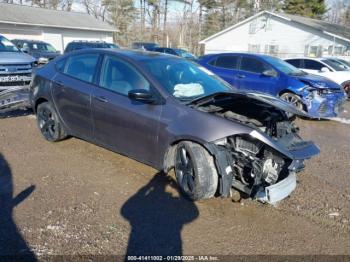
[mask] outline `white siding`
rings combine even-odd
[[[205,53],[232,52],[247,52],[251,50],[256,50],[257,46],[260,46],[260,53],[266,52],[266,47],[269,45],[278,45],[278,54],[283,57],[294,56],[304,56],[305,46],[322,46],[324,50],[334,43],[334,38],[320,32],[284,19],[268,15],[262,15],[257,18],[209,40],[205,44]],[[336,46],[342,45],[345,46],[346,42],[340,40],[336,40]],[[254,28],[256,28],[255,33],[252,33]],[[250,46],[250,50],[247,48]]]
[[[62,52],[68,43],[75,40],[103,41],[112,43],[113,41],[112,32],[95,31],[72,29],[39,27],[33,26],[15,25],[0,23],[0,34],[11,40],[12,39],[20,39],[41,40],[51,44],[59,51]]]
[[[43,40],[42,34],[42,30],[40,28],[28,26],[18,26],[10,24],[4,24],[0,23],[0,35],[2,35],[11,40],[12,39],[28,39],[39,40]]]

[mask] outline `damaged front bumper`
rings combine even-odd
[[[304,169],[304,160],[308,159],[316,155],[320,152],[318,147],[312,142],[308,141],[299,141],[288,139],[281,141],[275,141],[261,132],[254,131],[250,133],[250,138],[255,138],[257,142],[248,139],[245,147],[254,153],[250,155],[248,151],[242,154],[237,153],[240,149],[237,145],[241,146],[244,144],[237,144],[242,140],[227,139],[236,142],[224,142],[224,140],[216,140],[215,145],[211,144],[211,151],[215,157],[216,164],[219,176],[219,194],[224,197],[229,197],[233,188],[259,201],[270,204],[274,204],[286,198],[296,189],[296,174]],[[236,144],[234,149],[231,144]],[[253,144],[249,143],[249,141],[253,141]]]
[[[347,95],[341,90],[331,90],[327,93],[320,93],[320,90],[315,90],[307,93],[307,95],[304,95],[302,99],[307,108],[308,113],[311,117],[316,118],[324,118],[335,117],[344,110],[343,107],[347,99]]]
[[[270,186],[264,188],[260,191],[258,191],[255,197],[258,200],[262,202],[271,204],[273,205],[282,200],[286,198],[295,190],[296,186],[296,174],[293,172],[291,172],[288,177],[287,177],[279,182]]]
[[[0,113],[6,112],[12,110],[22,108],[26,108],[30,107],[29,96],[29,85],[24,85],[26,86],[13,86],[9,87],[0,89]]]

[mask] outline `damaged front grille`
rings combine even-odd
[[[19,108],[28,107],[29,105],[29,86],[31,82],[32,78],[32,68],[31,64],[2,64],[0,67],[0,112],[2,112]]]
[[[320,106],[318,110],[320,114],[325,114],[327,112],[328,108],[327,104],[324,102],[320,105]]]

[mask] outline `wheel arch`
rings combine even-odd
[[[48,102],[48,99],[44,98],[45,97],[41,97],[37,99],[36,98],[33,110],[35,114],[37,112],[37,108],[39,105],[40,104],[45,103],[43,102]]]
[[[170,171],[174,166],[175,162],[174,163],[176,149],[179,143],[186,141],[192,142],[200,145],[208,151],[210,155],[214,156],[214,153],[209,145],[209,143],[198,139],[188,138],[180,138],[175,140],[170,143],[165,151],[164,157],[162,170],[166,173]]]
[[[290,89],[286,88],[282,90],[279,92],[279,97],[286,93],[292,93],[296,95],[299,95],[294,91]]]
[[[307,106],[304,101],[302,96],[295,91],[287,88],[283,89],[281,92],[280,90],[279,97],[280,97],[284,94],[289,93],[293,94],[299,97],[302,104],[303,108],[306,112],[308,111],[307,108]]]

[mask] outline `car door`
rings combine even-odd
[[[238,74],[237,65],[238,67],[239,56],[235,55],[220,55],[209,61],[207,65],[208,69],[233,86],[233,87],[238,88],[236,80],[236,75]]]
[[[94,123],[94,134],[96,141],[108,148],[134,158],[142,162],[150,164],[154,163],[156,154],[156,148],[159,120],[161,115],[162,105],[140,102],[129,99],[128,92],[133,89],[143,89],[150,90],[156,96],[158,96],[157,92],[153,89],[149,81],[130,63],[112,55],[106,55],[103,60],[98,85],[94,90],[92,102],[92,106]]]
[[[324,68],[324,67],[329,69],[329,71],[331,71],[331,69],[322,63],[318,61],[310,59],[303,59],[302,70],[308,73],[313,74],[327,76],[329,72],[322,72],[321,69]]]
[[[58,71],[52,80],[52,90],[53,100],[60,116],[63,122],[65,123],[71,134],[89,140],[92,138],[92,117],[90,103],[91,95],[93,87],[93,82],[97,63],[99,58],[99,54],[85,53],[84,54],[74,55],[59,61],[56,66]]]
[[[242,56],[239,68],[239,72],[236,76],[236,81],[239,89],[270,93],[271,91],[276,89],[276,85],[278,85],[278,75],[276,71],[269,65],[263,61],[259,59],[253,57],[247,56]],[[263,71],[273,70],[276,74],[276,76],[268,76],[263,74]]]

